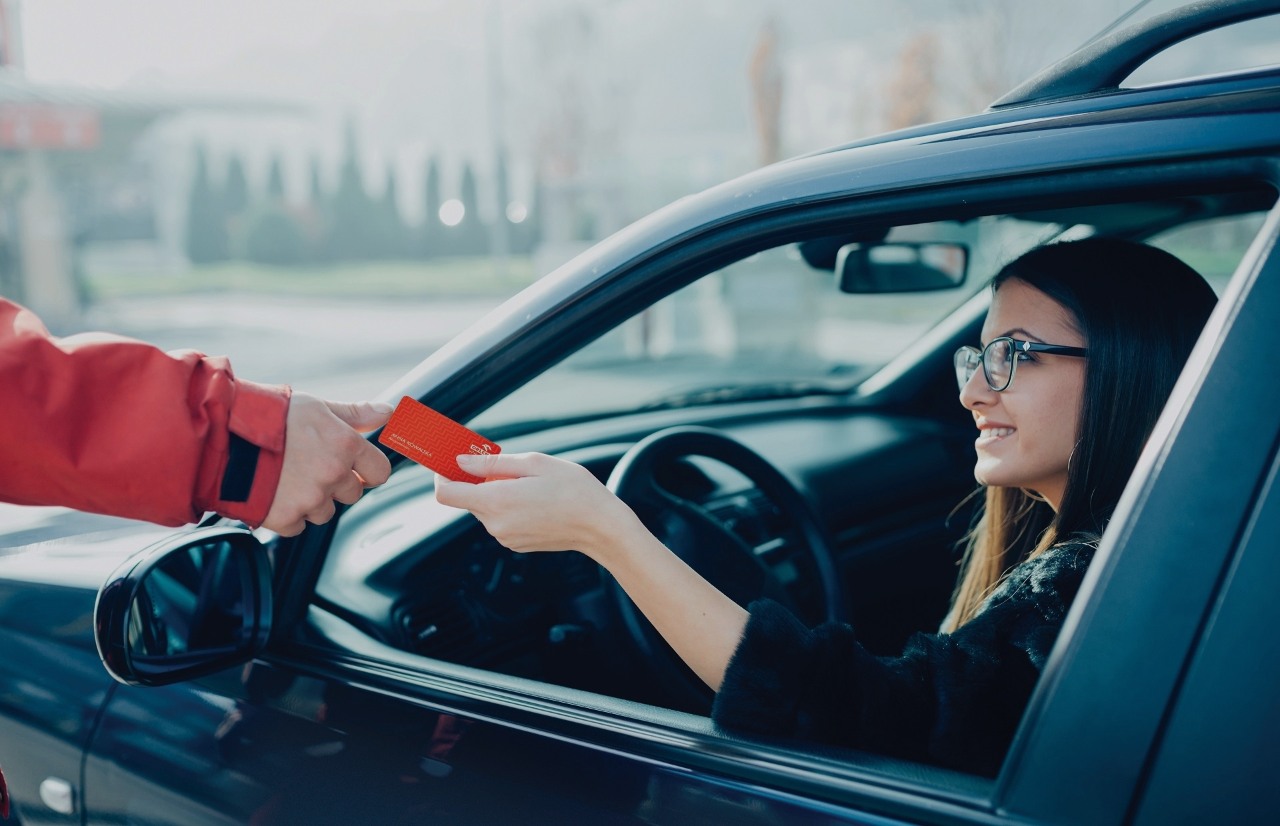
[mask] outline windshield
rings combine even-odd
[[[1188,223],[1168,221],[1168,205],[1157,201],[1083,209],[1072,208],[892,227],[874,247],[898,253],[906,248],[961,249],[966,253],[966,279],[956,288],[917,292],[871,294],[842,292],[832,269],[842,238],[823,253],[813,251],[832,238],[781,244],[706,274],[640,312],[597,339],[582,344],[562,361],[499,401],[473,421],[476,429],[495,437],[563,422],[656,409],[707,406],[738,401],[849,393],[980,290],[1004,264],[1039,243],[1112,233],[1121,226],[1189,262],[1220,290],[1262,223],[1265,212],[1228,213]]]
[[[851,294],[840,291],[833,270],[810,265],[800,243],[785,244],[747,257],[701,278],[655,304],[572,355],[477,417],[474,425],[483,432],[499,432],[502,428],[667,407],[686,407],[742,400],[845,392],[902,351],[942,318],[983,287],[988,277],[1008,258],[1063,231],[1061,225],[1003,216],[962,222],[941,222],[893,228],[883,241],[959,245],[968,251],[968,278],[958,288],[895,294]]]

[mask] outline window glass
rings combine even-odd
[[[1181,226],[1153,237],[1148,242],[1177,256],[1201,273],[1220,295],[1249,246],[1260,231],[1266,213],[1252,213],[1197,222]]]
[[[889,242],[962,244],[968,251],[968,277],[960,287],[935,291],[879,294],[841,292],[832,270],[810,266],[799,244],[788,244],[749,256],[704,277],[651,306],[490,408],[473,422],[482,431],[525,421],[568,419],[584,415],[618,413],[644,406],[684,407],[748,396],[802,394],[817,383],[835,388],[849,387],[881,366],[984,285],[1000,265],[1028,247],[1056,236],[1063,228],[1057,223],[1000,216],[961,222],[942,222],[896,227],[883,240]]]
[[[1128,88],[1219,73],[1280,65],[1280,16],[1272,16],[1223,27],[1183,41],[1160,53],[1137,69],[1122,85]]]

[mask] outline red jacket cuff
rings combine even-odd
[[[255,528],[261,525],[271,508],[281,476],[286,440],[286,423],[292,389],[283,385],[265,385],[245,380],[237,380],[236,392],[228,420],[228,430],[257,449],[256,462],[250,469],[251,481],[247,497],[234,500],[219,498],[209,503],[207,508],[224,516],[242,521]],[[231,449],[220,461],[223,477],[230,471]],[[226,496],[228,486],[223,483],[217,495]]]

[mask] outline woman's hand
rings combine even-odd
[[[437,475],[435,493],[439,503],[469,510],[500,543],[516,552],[580,550],[607,567],[608,550],[616,546],[622,537],[642,527],[633,512],[583,466],[542,454],[502,454],[485,456],[463,455],[456,458],[463,471],[488,480],[482,484],[459,483]]]
[[[487,456],[458,456],[459,468],[487,480],[479,484],[452,481],[436,475],[436,498],[441,504],[470,510],[499,542],[514,551],[579,550],[608,569],[671,646],[713,690],[718,690],[729,659],[740,640],[748,613],[723,595],[663,545],[643,525],[635,513],[582,466],[542,454],[503,454]]]

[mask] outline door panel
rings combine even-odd
[[[675,767],[627,757],[615,733],[609,749],[596,748],[504,724],[466,718],[424,706],[419,702],[258,663],[244,673],[224,673],[202,683],[162,688],[120,688],[107,709],[86,766],[86,802],[90,821],[130,824],[271,824],[566,823],[618,824],[711,822],[755,824],[832,822],[829,807],[811,808],[754,786],[718,780]]]

